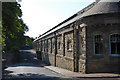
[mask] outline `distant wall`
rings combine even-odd
[[[38,56],[42,55],[41,56],[42,61],[49,65],[51,65],[66,69],[73,71],[73,67],[74,69],[73,64],[74,66],[73,59],[73,28],[69,28],[67,29],[61,30],[56,33],[56,40],[55,37],[54,33],[41,39],[37,41],[37,45],[36,43],[34,43],[34,47],[38,46],[37,47],[36,49]],[[71,43],[71,46],[69,46],[70,47],[72,48],[69,50],[68,51],[68,41],[72,42]],[[58,52],[55,52],[56,51]]]

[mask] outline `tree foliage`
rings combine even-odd
[[[12,51],[19,50],[20,47],[25,45],[25,39],[24,34],[28,31],[28,27],[27,26],[23,21],[21,17],[22,17],[22,12],[20,8],[22,6],[16,2],[3,2],[2,5],[2,34],[3,46],[2,44],[3,50],[8,51]]]

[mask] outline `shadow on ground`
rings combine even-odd
[[[20,74],[16,75],[12,76],[14,75],[9,75],[7,78],[5,77],[4,76],[2,80],[60,80],[62,78],[58,77],[55,77],[47,76],[43,74],[40,75],[38,74],[26,73],[28,74]]]
[[[120,78],[64,78],[60,76],[61,77],[57,76],[51,75],[53,76],[51,76],[43,74],[40,72],[41,74],[34,73],[30,73],[30,72],[28,73],[23,74],[25,73],[21,73],[14,75],[11,74],[15,72],[13,71],[8,69],[4,69],[3,72],[3,76],[2,74],[3,79],[1,80],[120,80]],[[32,51],[28,50],[21,50],[19,55],[16,56],[19,56],[14,59],[14,60],[18,61],[14,64],[6,65],[9,67],[17,67],[22,66],[22,67],[26,66],[27,67],[31,67],[44,68],[44,65],[42,61],[37,59],[36,56]],[[46,73],[50,73],[48,72],[46,71]]]
[[[42,80],[40,79],[45,80],[56,80],[60,79],[60,77],[52,75],[51,77],[49,70],[48,72],[47,71],[43,71],[45,70],[44,67],[45,64],[40,60],[36,58],[36,55],[31,51],[33,50],[20,50],[20,53],[15,56],[18,56],[13,58],[14,62],[11,63],[13,64],[7,64],[7,66],[8,68],[3,70],[2,75],[3,79],[1,80],[27,80],[25,79],[30,80]],[[19,70],[22,68],[20,67],[25,67],[25,69]],[[46,75],[45,73],[49,73],[49,75]],[[25,72],[24,74],[24,70],[27,71],[29,72]],[[33,71],[33,73],[29,73],[32,71]],[[41,69],[41,71],[39,70],[36,69]],[[32,68],[33,66],[33,70],[31,70]],[[17,73],[16,75],[16,71],[18,71]],[[22,72],[23,70],[23,73],[20,72]],[[29,69],[30,67],[30,71]],[[35,68],[35,72],[34,70]],[[25,70],[26,69],[28,70]],[[36,72],[38,73],[35,73]]]

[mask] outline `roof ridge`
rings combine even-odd
[[[85,17],[93,15],[100,14],[113,13],[120,12],[119,3],[120,2],[100,2],[105,0],[100,0],[99,3],[98,1],[96,5],[95,5],[84,13],[83,13],[81,17]]]
[[[78,12],[77,13],[78,15],[82,14],[90,9],[98,3],[96,2],[94,2],[92,3]]]

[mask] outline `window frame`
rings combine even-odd
[[[45,53],[46,44],[44,39],[44,51]]]
[[[67,42],[67,51],[72,51],[72,42],[73,41],[69,40]],[[71,45],[71,50],[69,47],[69,42]]]
[[[61,50],[62,50],[62,44],[60,40],[58,43],[58,49]]]
[[[120,36],[120,33],[113,33],[109,35],[109,46],[110,56],[120,56],[120,54],[116,53],[118,54],[112,54],[111,51],[111,35],[119,34]]]
[[[48,53],[48,46],[49,48],[48,43],[48,38],[46,41],[46,50]]]
[[[51,45],[49,40],[48,38],[48,43],[47,48],[48,46],[48,53],[50,51],[51,47]]]
[[[53,50],[55,50],[55,41],[53,41],[52,46]]]
[[[94,35],[93,41],[94,49],[94,56],[103,56],[103,53],[101,53],[97,54],[95,51],[96,48],[95,47],[96,42],[95,41],[95,36],[100,35],[101,37],[102,38],[103,38],[101,34],[98,34]],[[102,44],[102,39],[100,43]],[[102,46],[102,48],[103,48],[103,47]],[[102,51],[101,50],[101,52],[102,52]]]

